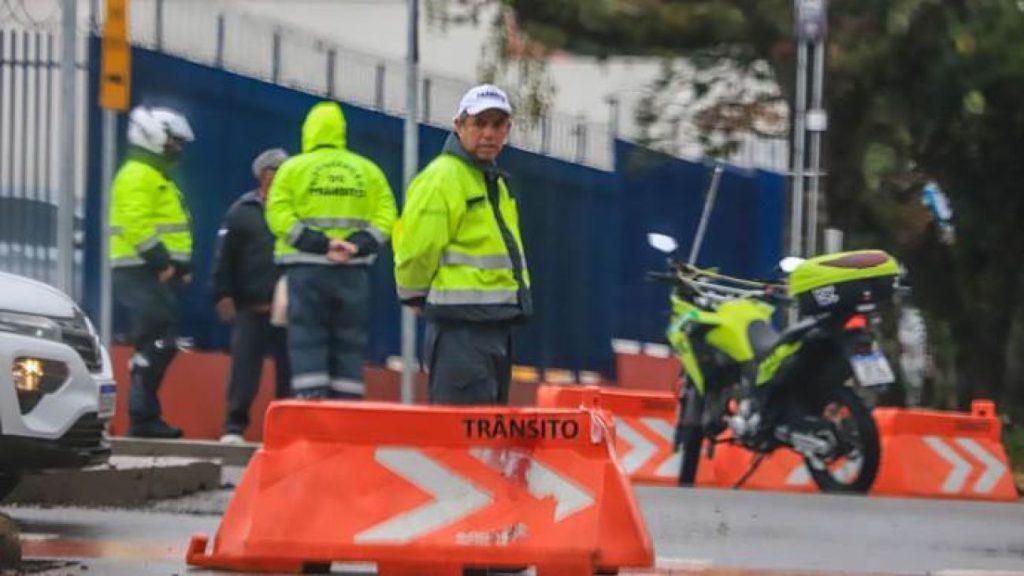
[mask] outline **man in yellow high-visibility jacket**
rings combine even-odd
[[[184,116],[170,109],[138,107],[130,113],[128,131],[129,155],[114,179],[110,211],[111,229],[111,255],[114,295],[127,309],[133,321],[132,334],[135,350],[130,362],[129,435],[142,437],[171,438],[181,437],[182,430],[163,421],[158,393],[164,374],[176,355],[179,330],[179,289],[190,281],[192,241],[188,212],[180,191],[167,174],[178,159],[184,143],[194,140],[191,128]]]
[[[276,238],[275,260],[285,268],[288,291],[288,337],[294,395],[305,398],[360,398],[365,393],[362,378],[362,353],[367,341],[366,330],[369,307],[369,266],[374,262],[378,249],[388,241],[397,215],[393,193],[382,171],[371,161],[347,149],[345,121],[340,105],[333,102],[321,102],[311,109],[302,127],[302,154],[290,158],[279,167],[269,195],[265,218]]]
[[[407,191],[406,202],[395,236],[395,274],[400,301],[421,310],[427,321],[424,356],[429,372],[429,400],[436,404],[507,404],[511,374],[511,327],[532,315],[532,302],[516,204],[495,161],[505,145],[511,126],[512,108],[505,93],[493,85],[480,85],[465,93],[454,121],[454,133],[450,135],[441,154],[416,177]]]

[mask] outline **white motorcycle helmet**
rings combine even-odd
[[[156,154],[172,156],[179,152],[181,143],[194,141],[194,135],[186,118],[181,114],[173,110],[165,108],[151,108],[140,106],[133,109],[130,114],[127,135],[129,143]]]

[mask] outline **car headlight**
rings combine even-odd
[[[0,311],[0,331],[9,332],[44,339],[60,341],[62,334],[60,326],[54,321],[48,318],[41,316],[4,311]]]
[[[23,414],[30,412],[38,403],[44,395],[52,393],[61,388],[67,381],[69,377],[69,367],[64,363],[59,361],[29,357],[20,357],[15,359],[12,366],[12,377],[17,394],[20,408]]]

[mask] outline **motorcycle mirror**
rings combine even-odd
[[[649,245],[658,250],[667,254],[671,254],[677,250],[678,246],[677,242],[671,237],[667,235],[656,233],[649,233],[647,237]]]
[[[806,260],[803,258],[793,256],[789,256],[782,259],[779,264],[780,269],[787,274],[792,272],[801,264]]]

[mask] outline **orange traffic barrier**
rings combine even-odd
[[[254,456],[227,509],[210,551],[206,536],[194,536],[186,558],[189,565],[244,571],[297,572],[335,562],[375,562],[380,575],[460,575],[465,567],[509,568],[535,565],[538,575],[585,575],[628,567],[650,567],[653,563],[652,545],[628,483],[617,465],[610,442],[609,425],[599,411],[490,408],[427,408],[378,403],[285,401],[273,403],[267,413],[263,447]]]
[[[1017,501],[1018,497],[1007,458],[1001,440],[1001,425],[991,401],[974,401],[970,413],[959,413],[916,410],[876,409],[875,414],[882,440],[882,461],[878,479],[873,489],[874,493],[907,496],[980,500]]]
[[[1005,501],[1017,501],[1018,497],[1006,455],[1001,443],[1001,424],[995,414],[994,405],[988,401],[975,401],[970,414],[916,409],[876,408],[873,413],[881,439],[881,464],[871,495]],[[799,492],[814,492],[818,490],[801,456],[792,450],[780,449],[767,456],[743,484],[745,489]],[[755,455],[741,447],[719,443],[713,460],[702,457],[699,485],[732,487],[749,468]],[[713,469],[711,476],[704,476],[703,469],[709,467]]]
[[[613,414],[615,425],[615,446],[621,466],[634,484],[677,485],[680,463],[679,452],[674,451],[673,446],[677,408],[677,400],[673,392],[655,391],[620,390],[590,386],[566,386],[542,385],[537,392],[537,403],[539,407],[561,408],[594,407],[594,403]]]
[[[882,444],[882,458],[878,475],[871,493],[878,495],[1009,501],[1018,499],[1007,457],[1001,443],[1001,424],[990,401],[975,401],[970,414],[913,409],[879,408],[873,411]],[[674,395],[668,392],[620,390],[592,387],[543,385],[537,391],[537,405],[549,407],[585,407],[598,405],[613,414],[616,425],[616,447],[621,465],[634,483],[670,485],[676,483],[679,470],[679,452],[672,452],[672,436],[676,414]],[[801,492],[819,491],[802,457],[793,450],[779,449],[765,457],[742,484],[743,489]],[[748,473],[756,454],[736,445],[721,443],[716,446],[714,459],[709,459],[703,449],[697,477],[697,486],[731,488]]]

